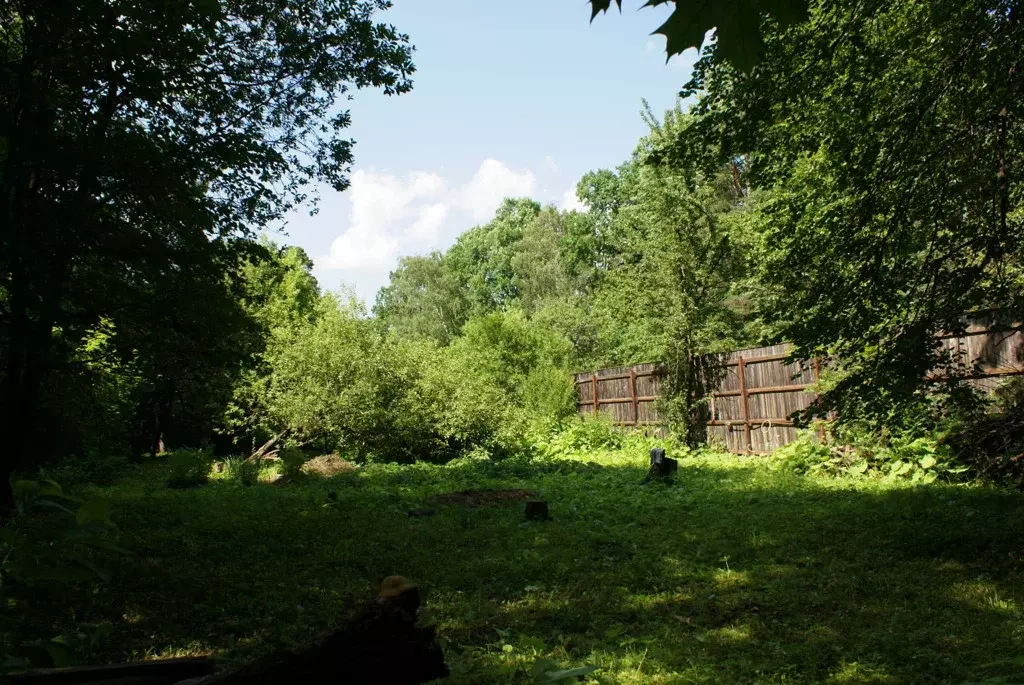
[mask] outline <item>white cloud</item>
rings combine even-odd
[[[474,176],[460,191],[458,197],[458,204],[469,212],[473,219],[480,221],[488,218],[506,197],[528,196],[533,194],[536,184],[536,176],[529,170],[518,172],[511,169],[498,160],[485,159]]]
[[[544,157],[543,162],[546,169],[554,173],[557,173],[558,167],[555,159],[553,155],[548,155]]]
[[[447,211],[446,206],[438,203],[420,207],[417,203],[442,196],[445,186],[444,179],[434,173],[416,172],[404,179],[388,174],[359,170],[352,175],[348,196],[351,206],[348,219],[348,228],[332,242],[328,253],[317,260],[319,267],[327,269],[366,269],[393,264],[404,237],[430,239],[434,237]],[[403,226],[414,216],[417,220],[410,226]]]
[[[322,271],[340,270],[345,281],[356,282],[356,290],[363,299],[372,302],[376,290],[387,282],[389,272],[395,268],[401,255],[422,254],[434,249],[445,249],[462,232],[474,224],[489,220],[505,197],[533,196],[537,186],[536,176],[531,170],[514,170],[496,159],[485,159],[470,179],[462,184],[452,184],[435,172],[416,172],[402,176],[370,170],[358,170],[352,174],[350,187],[343,196],[349,204],[347,217],[342,224],[328,227],[331,232],[341,229],[326,252],[315,258],[316,270],[326,283],[336,280],[336,274],[328,276]],[[323,214],[319,214],[319,222],[328,218]]]
[[[577,197],[575,186],[564,192],[559,206],[560,208],[567,211],[587,211],[587,206]]]
[[[417,218],[408,231],[409,235],[426,243],[434,243],[439,236],[441,228],[449,214],[449,206],[442,202],[422,206],[419,210]]]

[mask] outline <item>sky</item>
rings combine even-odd
[[[370,90],[358,91],[350,105],[352,124],[347,134],[356,141],[351,186],[341,194],[323,187],[315,216],[305,209],[290,215],[285,233],[274,236],[278,242],[302,246],[314,261],[314,273],[323,289],[335,291],[347,283],[370,306],[402,256],[447,249],[463,231],[488,221],[503,198],[526,196],[564,208],[580,207],[573,189],[586,171],[614,167],[626,160],[646,128],[639,115],[645,98],[657,113],[671,107],[697,56],[693,49],[665,63],[664,37],[648,35],[668,16],[667,6],[638,10],[640,3],[625,3],[621,15],[614,9],[590,22],[590,5],[583,0],[394,0],[394,7],[378,16],[410,36],[417,71],[411,93],[392,97]]]

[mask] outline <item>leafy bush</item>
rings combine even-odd
[[[100,634],[97,626],[79,625],[73,633],[46,639],[28,640],[23,633],[26,617],[32,610],[33,603],[44,598],[69,600],[82,583],[109,582],[109,576],[101,564],[110,553],[127,554],[109,539],[115,528],[110,518],[110,502],[102,498],[82,499],[68,495],[57,482],[21,480],[13,483],[17,513],[0,528],[0,600],[6,609],[0,613],[0,675],[11,669],[67,665],[74,651],[86,645]]]
[[[68,486],[82,484],[110,484],[119,476],[123,474],[128,465],[128,460],[122,456],[72,457],[59,462],[51,467],[40,469],[40,478],[63,483]]]
[[[262,465],[261,461],[251,460],[241,457],[236,457],[225,460],[224,476],[226,480],[239,483],[245,486],[251,486],[257,484],[262,470]]]
[[[812,431],[800,433],[797,440],[776,450],[774,456],[785,467],[799,473],[817,473],[835,476],[881,476],[890,479],[903,479],[911,482],[930,483],[941,477],[951,480],[966,472],[968,468],[958,464],[951,450],[934,436],[917,436],[906,434],[884,439],[865,432],[853,434],[848,433],[845,441],[830,439],[823,441]]]
[[[307,461],[307,456],[299,447],[286,447],[279,450],[278,454],[282,467],[282,471],[285,477],[292,479],[300,478],[303,474],[302,468]]]
[[[595,417],[590,415],[571,418],[562,423],[559,430],[545,440],[539,440],[540,450],[545,456],[554,457],[580,452],[617,449],[622,446],[624,439],[623,431],[614,425],[611,419],[602,413]]]
[[[172,487],[188,487],[205,483],[208,479],[212,464],[212,451],[204,449],[179,449],[168,454],[169,472],[168,485]]]
[[[999,389],[992,411],[975,419],[961,422],[948,429],[941,442],[948,447],[960,462],[971,467],[984,479],[1008,484],[1024,489],[1024,384],[1023,379],[1015,379]]]

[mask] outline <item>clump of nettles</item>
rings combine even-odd
[[[906,480],[910,482],[928,484],[940,479],[949,480],[960,479],[970,469],[958,462],[952,450],[935,436],[900,436],[882,440],[867,433],[853,435],[845,441],[829,438],[822,439],[813,431],[801,432],[796,440],[776,450],[774,456],[783,467],[799,473],[845,476],[883,477],[892,480]]]

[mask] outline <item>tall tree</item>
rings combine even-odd
[[[697,106],[698,123],[681,138],[681,147],[695,151],[713,141],[712,165],[744,154],[749,161],[749,181],[765,193],[758,211],[768,249],[763,276],[781,294],[774,306],[801,355],[838,359],[834,383],[819,409],[838,409],[841,417],[891,418],[922,394],[928,372],[945,362],[934,334],[961,329],[963,313],[993,306],[1016,318],[1022,314],[1024,222],[1021,207],[1024,140],[1023,4],[1018,0],[872,0],[855,3],[812,2],[810,21],[785,31],[768,31],[766,61],[749,76],[739,74],[713,52],[699,63],[688,92],[703,94]]]
[[[639,144],[625,178],[619,178],[619,196],[611,215],[617,263],[608,271],[595,295],[595,310],[604,327],[604,336],[614,362],[661,361],[665,370],[669,399],[668,418],[693,445],[703,441],[706,422],[704,398],[716,381],[714,360],[708,354],[727,351],[750,341],[750,313],[735,307],[735,289],[747,280],[750,269],[750,247],[732,217],[738,198],[730,184],[720,182],[721,172],[708,174],[666,153],[665,149],[694,122],[677,107],[660,122],[648,113],[646,119],[651,131]]]
[[[438,251],[426,256],[402,257],[397,269],[390,274],[389,284],[379,291],[374,309],[375,316],[388,328],[403,337],[418,337],[432,339],[443,345],[447,345],[457,336],[469,313],[469,304],[466,293],[458,276],[453,270],[448,259]]]
[[[475,315],[507,307],[518,299],[519,293],[513,259],[521,244],[526,226],[533,221],[542,208],[534,201],[526,198],[516,199],[506,198],[498,209],[493,220],[484,225],[476,227],[462,234],[446,255],[451,267],[461,281]]]
[[[413,68],[407,38],[388,25],[374,22],[374,13],[390,6],[382,0],[214,0],[169,6],[162,0],[11,0],[0,7],[0,324],[4,366],[0,428],[8,441],[0,471],[4,479],[22,460],[45,370],[64,362],[54,338],[90,328],[107,308],[95,279],[110,281],[123,274],[156,285],[163,270],[174,267],[179,245],[203,250],[249,234],[304,199],[304,188],[315,179],[344,189],[353,146],[342,134],[351,119],[340,105],[353,87],[379,87],[390,94],[408,91]]]

